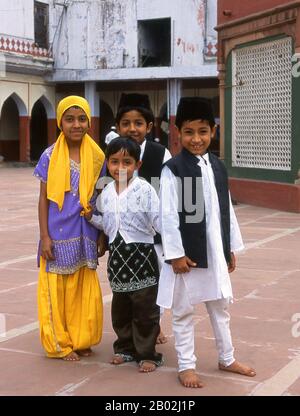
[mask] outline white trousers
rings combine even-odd
[[[176,276],[176,280],[175,284],[172,309],[173,315],[173,330],[178,361],[178,371],[180,372],[189,369],[196,369],[196,357],[194,351],[194,307],[190,302],[187,293],[184,281],[180,276]],[[234,362],[234,347],[233,349],[229,322],[230,324],[230,316],[228,312],[228,303],[226,299],[219,299],[205,302],[206,307],[209,315],[215,338],[219,362],[225,366],[228,366]]]
[[[161,244],[155,244],[154,247],[157,255],[158,263],[159,272],[161,271],[164,260],[163,249]],[[160,307],[160,316],[161,318],[164,312],[164,308]]]

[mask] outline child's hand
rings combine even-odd
[[[54,255],[53,257],[52,249],[53,245],[52,241],[49,236],[48,236],[41,239],[41,254],[44,259],[49,260],[55,260]]]
[[[172,267],[175,274],[179,274],[186,273],[190,271],[190,266],[195,267],[196,265],[189,257],[185,256],[180,258],[171,260]]]
[[[98,248],[97,246],[98,253],[98,257],[101,257],[105,255],[105,253],[108,249],[108,238],[102,231],[98,239]]]
[[[228,264],[228,272],[230,273],[234,271],[236,267],[236,260],[235,256],[233,252],[231,252],[231,259],[229,263]]]
[[[85,212],[87,211],[84,212],[84,216],[86,220],[90,221],[92,217],[93,213],[93,208],[90,204],[89,207],[88,205],[89,211]]]

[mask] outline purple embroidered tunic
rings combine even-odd
[[[91,269],[96,269],[97,265],[97,246],[98,230],[88,223],[83,216],[79,216],[82,209],[79,199],[79,188],[80,166],[81,165],[70,159],[70,177],[71,191],[65,193],[63,208],[59,211],[57,204],[49,200],[48,225],[49,235],[53,243],[53,252],[55,260],[51,261],[47,261],[46,271],[58,274],[72,274],[80,268],[86,266]],[[43,152],[35,169],[33,175],[45,183],[47,182],[49,163],[54,146],[53,144]],[[97,194],[94,194],[90,203],[94,205]],[[38,256],[38,266],[40,255],[40,245],[39,243]]]

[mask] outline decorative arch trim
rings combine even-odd
[[[41,95],[33,104],[31,109],[31,113],[35,104],[39,101],[41,101],[45,109],[47,115],[47,119],[55,119],[56,117],[55,110],[52,104],[49,100],[45,95]]]
[[[22,116],[28,116],[28,111],[26,106],[24,102],[17,93],[14,92],[5,98],[0,109],[0,115],[2,110],[2,109],[6,102],[11,97],[17,106],[20,118]]]

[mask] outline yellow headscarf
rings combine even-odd
[[[84,135],[80,148],[80,170],[79,193],[80,202],[83,207],[82,215],[89,210],[89,202],[93,194],[95,186],[105,159],[104,153],[91,137],[87,134]],[[47,198],[57,204],[61,211],[64,201],[65,192],[70,191],[70,166],[69,149],[63,132],[61,132],[55,144],[50,160],[47,183]],[[57,125],[61,130],[61,122],[64,112],[70,108],[76,106],[80,107],[87,115],[90,127],[91,123],[91,116],[89,104],[83,97],[75,96],[68,96],[59,102],[57,109]]]

